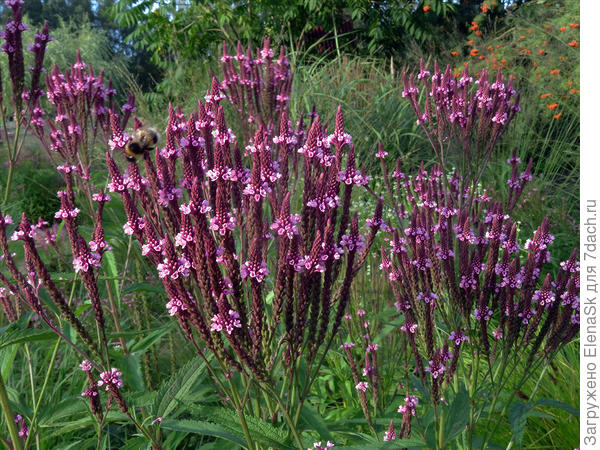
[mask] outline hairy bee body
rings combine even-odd
[[[137,130],[125,147],[125,155],[128,161],[134,161],[138,158],[144,155],[144,153],[154,149],[159,139],[159,133],[153,128],[142,127]]]

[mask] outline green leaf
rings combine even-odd
[[[57,336],[52,332],[32,328],[12,331],[0,334],[0,349],[12,345],[27,342],[48,340]]]
[[[392,441],[387,442],[371,443],[367,443],[358,445],[350,446],[345,446],[339,447],[340,449],[353,450],[374,450],[387,449],[410,448],[417,448],[421,449],[427,447],[427,443],[421,439],[417,438],[409,438],[407,439],[400,439]]]
[[[156,342],[166,334],[170,331],[174,322],[169,322],[164,326],[157,329],[149,334],[138,342],[133,345],[129,347],[129,352],[137,354],[142,354],[146,351]]]
[[[302,409],[300,416],[300,418],[308,427],[304,428],[313,429],[318,434],[321,439],[326,441],[333,439],[329,430],[322,416],[313,408],[305,404]]]
[[[126,442],[123,446],[119,446],[120,450],[144,450],[150,448],[150,444],[146,438],[142,437],[134,437]]]
[[[460,387],[455,397],[450,406],[446,424],[445,426],[444,435],[446,443],[451,441],[461,434],[466,427],[468,422],[469,400],[469,396],[464,384],[461,383]]]
[[[272,290],[268,292],[265,297],[265,302],[266,304],[271,305],[274,297],[274,291]]]
[[[211,436],[224,439],[245,447],[247,444],[243,438],[219,425],[207,422],[190,420],[164,420],[161,424],[161,428],[178,431],[193,433],[207,436]]]
[[[559,401],[547,398],[542,398],[537,400],[535,404],[536,407],[541,406],[547,406],[561,409],[579,418],[579,410],[578,410],[567,404]]]
[[[103,257],[103,261],[106,261],[107,267],[107,272],[113,279],[113,286],[114,292],[117,298],[117,302],[119,309],[121,306],[121,297],[119,289],[119,279],[117,267],[115,257],[113,252],[106,252]]]
[[[525,403],[520,401],[515,401],[510,407],[508,413],[511,430],[513,434],[516,446],[520,448],[527,420],[533,408],[533,404],[530,402]]]
[[[48,405],[41,408],[38,414],[39,416],[39,422],[40,426],[52,426],[54,422],[62,418],[65,418],[69,416],[81,416],[87,410],[86,401],[79,396],[71,396],[57,403],[53,402]]]
[[[86,432],[93,429],[97,419],[90,415],[74,421],[55,423],[49,426],[57,429],[51,433],[41,432],[45,438],[51,438],[57,436],[64,436],[74,431],[83,430]],[[114,411],[109,411],[104,423],[119,422],[127,423],[129,420],[126,415],[119,411]]]
[[[126,356],[121,354],[113,355],[117,363],[123,374],[125,384],[127,384],[136,391],[144,391],[145,387],[141,371],[140,356],[131,354]]]
[[[285,434],[282,430],[258,418],[250,416],[246,416],[245,421],[251,436],[255,441],[277,449],[289,449],[293,448],[290,443]],[[238,414],[231,409],[221,408],[208,408],[207,413],[208,419],[228,429],[232,432],[238,432],[241,428],[241,423]]]
[[[0,350],[0,368],[2,376],[5,380],[9,378],[8,377],[14,361],[18,347],[14,346],[8,347]]]
[[[205,363],[200,357],[196,357],[188,362],[184,367],[180,368],[174,376],[165,380],[159,389],[152,409],[155,417],[160,417],[164,418],[170,414],[181,400],[187,395],[195,381],[204,373],[205,367]]]
[[[164,288],[153,284],[147,283],[135,283],[127,285],[123,289],[123,294],[143,292],[150,293],[161,294],[165,294]]]

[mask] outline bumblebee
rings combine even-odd
[[[133,161],[142,156],[147,151],[153,150],[158,142],[159,138],[159,134],[155,129],[147,127],[140,127],[134,134],[125,147],[125,156],[128,161]]]

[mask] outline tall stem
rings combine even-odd
[[[299,449],[303,449],[304,448],[299,434],[294,423],[294,422],[286,410],[283,406],[280,399],[275,392],[269,385],[265,385],[260,387],[274,398],[280,408],[284,419],[290,429],[290,431]]]
[[[237,413],[240,420],[240,424],[247,442],[249,450],[253,450],[256,448],[254,444],[248,428],[244,413],[244,406],[240,399],[239,393],[237,389],[231,379],[229,381],[230,389],[232,394],[232,398]]]
[[[475,401],[475,397],[477,389],[477,382],[479,366],[480,353],[481,352],[477,351],[475,362],[472,375],[473,380],[470,387],[470,400],[468,434],[467,438],[468,442],[468,448],[472,448],[472,440],[474,428],[474,419]]]
[[[11,407],[7,394],[5,387],[3,377],[0,371],[0,405],[4,413],[7,425],[12,442],[12,446],[14,450],[21,450],[22,446],[18,434],[14,420],[14,414]]]
[[[9,162],[9,168],[6,180],[5,189],[4,195],[2,203],[2,206],[5,206],[8,200],[9,194],[11,187],[14,171],[14,163],[11,159]]]
[[[30,423],[30,427],[33,431],[34,426],[36,426],[36,421],[40,405],[46,389],[49,379],[50,374],[52,371],[61,339],[58,338],[54,347],[50,360],[43,384],[39,395],[35,404],[33,415]],[[34,433],[30,432],[27,437],[25,444],[25,448],[28,448],[31,437]]]

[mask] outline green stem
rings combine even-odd
[[[36,421],[40,405],[46,389],[51,371],[52,371],[57,352],[61,340],[62,339],[58,338],[54,347],[50,360],[43,384],[39,395],[35,404],[33,415],[30,424],[31,431],[36,425]],[[25,448],[29,448],[29,442],[31,438],[34,433],[30,431],[26,440],[25,444]]]
[[[477,351],[475,362],[472,375],[473,380],[470,387],[470,402],[469,417],[468,434],[467,438],[468,448],[472,448],[472,440],[474,428],[474,419],[475,401],[475,397],[477,389],[477,380],[479,367],[480,353],[481,352]]]
[[[22,448],[20,438],[18,434],[14,420],[14,414],[11,407],[7,394],[5,387],[3,377],[0,371],[0,405],[4,413],[7,425],[11,439],[12,443],[13,450],[21,450]]]
[[[501,411],[499,416],[503,416],[512,402],[517,393],[525,383],[540,365],[542,362],[545,363],[539,378],[530,397],[533,398],[546,371],[550,360],[553,358],[552,357],[543,360],[533,367],[525,374],[518,384],[513,390],[510,397]],[[484,440],[481,448],[484,449],[486,448],[489,441],[492,437],[500,424],[500,420],[498,420],[490,433],[486,433],[486,436]],[[491,419],[492,409],[490,412],[490,421]]]
[[[443,450],[444,446],[444,435],[445,417],[443,411],[443,409],[440,409],[440,413],[438,433],[438,448]]]
[[[232,400],[239,418],[242,429],[248,445],[249,450],[253,450],[256,448],[254,444],[248,428],[244,413],[244,407],[240,399],[239,393],[237,389],[231,379],[229,381],[230,388],[232,395]]]
[[[276,393],[269,385],[265,385],[260,387],[265,390],[268,394],[272,396],[277,403],[281,410],[283,417],[289,428],[299,449],[303,449],[304,448],[299,434],[294,423],[294,422],[284,407]]]
[[[11,161],[9,161],[9,168],[6,180],[5,190],[3,199],[2,206],[5,206],[8,200],[10,190],[12,182],[14,171],[14,163],[11,159]]]

